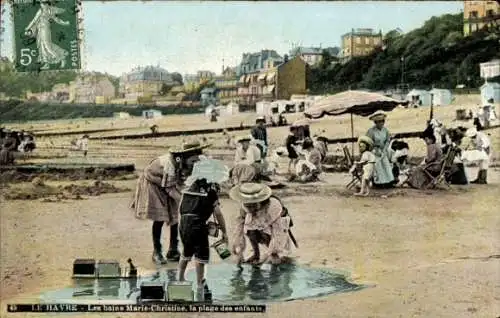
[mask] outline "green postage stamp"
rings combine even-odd
[[[80,9],[78,0],[53,0],[49,1],[31,0],[12,0],[14,35],[15,68],[18,72],[33,72],[55,70],[81,69],[79,35],[79,24],[78,13]]]

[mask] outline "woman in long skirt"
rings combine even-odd
[[[393,167],[390,161],[391,153],[391,149],[389,148],[390,142],[390,135],[388,129],[384,126],[387,115],[382,111],[378,111],[368,118],[376,124],[371,128],[369,129],[366,135],[371,138],[374,144],[373,151],[376,157],[376,160],[374,168],[375,172],[374,177],[374,185],[379,186],[389,186],[395,184],[395,179],[392,171]]]
[[[131,207],[135,212],[135,216],[140,219],[149,219],[153,221],[152,229],[153,245],[154,250],[153,255],[153,262],[161,264],[165,264],[167,260],[176,262],[179,261],[180,255],[178,248],[178,226],[179,216],[178,211],[181,198],[181,188],[185,179],[190,175],[194,164],[199,158],[206,146],[202,146],[197,142],[184,144],[182,149],[172,151],[155,159],[145,168],[144,172],[138,180],[135,195]],[[161,236],[162,232],[162,228],[164,224],[170,227],[170,237],[169,248],[165,258],[162,254]]]

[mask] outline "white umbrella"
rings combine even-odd
[[[219,184],[229,179],[229,169],[222,161],[208,158],[202,157],[200,161],[196,162],[194,165],[192,174],[186,179],[186,184],[190,185],[195,181],[199,179],[206,179],[208,183],[217,183]]]

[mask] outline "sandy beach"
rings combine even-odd
[[[301,246],[293,252],[296,262],[302,266],[337,269],[349,273],[353,282],[372,285],[364,290],[313,299],[286,302],[269,305],[265,314],[239,314],[240,317],[497,317],[500,313],[500,217],[495,207],[500,206],[500,171],[491,166],[488,177],[489,185],[454,186],[450,189],[425,190],[395,189],[379,192],[367,198],[355,198],[343,188],[349,180],[348,174],[323,174],[320,182],[305,186],[291,185],[284,191],[283,200],[294,216],[294,232]],[[128,192],[101,195],[83,200],[64,200],[60,202],[42,202],[38,200],[0,200],[1,317],[56,317],[51,314],[6,314],[6,303],[33,303],[42,291],[62,288],[70,282],[71,268],[74,259],[87,257],[125,260],[131,256],[142,271],[155,270],[151,260],[151,222],[135,220],[128,208],[136,180],[110,180],[111,185],[132,189]],[[60,148],[67,147],[72,137],[39,138],[39,154],[68,154],[68,157],[51,160],[58,162],[93,162],[134,163],[139,172],[153,158],[179,142],[181,138],[162,138],[138,140],[91,141],[87,158]],[[424,130],[428,109],[396,109],[388,115],[387,126],[392,133]],[[256,118],[254,114],[219,120],[215,125],[201,115],[163,117],[157,123],[161,130],[214,125],[227,126],[244,121],[249,124]],[[350,137],[349,117],[323,119],[311,125],[312,132],[323,130],[328,138]],[[453,124],[456,109],[475,106],[477,97],[465,96],[454,105],[435,109],[435,116],[447,125]],[[221,134],[204,136],[215,145],[208,153],[230,157],[232,150],[224,150],[225,142]],[[223,197],[222,209],[230,228],[234,228],[237,204]],[[287,133],[287,127],[269,129],[272,147],[281,146]],[[148,131],[148,127],[139,127],[142,119],[129,119],[127,123],[116,120],[114,126],[130,127],[130,131]],[[411,156],[423,156],[426,147],[420,139],[409,139]],[[355,136],[364,133],[372,124],[365,118],[355,117]],[[494,158],[498,158],[500,143],[497,129],[489,131]],[[109,313],[108,317],[152,317],[162,314],[141,314]],[[112,120],[95,119],[84,125],[86,129],[102,126]],[[50,123],[51,130],[72,128],[75,123]],[[182,317],[218,317],[223,315],[192,313]],[[47,124],[27,123],[16,128],[42,127]],[[71,314],[71,317],[101,317],[95,314]],[[477,169],[473,167],[467,170],[469,177],[474,179]],[[330,145],[330,152],[339,153],[341,145]],[[221,261],[216,257],[212,257],[213,263]],[[182,315],[169,313],[174,318]]]

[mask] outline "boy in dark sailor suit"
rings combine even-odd
[[[227,233],[225,221],[220,208],[219,197],[219,193],[220,189],[218,184],[219,180],[215,180],[209,176],[205,174],[207,170],[198,169],[196,164],[193,173],[187,181],[188,187],[182,194],[182,198],[179,210],[181,219],[180,222],[180,236],[183,248],[179,265],[179,281],[185,280],[185,273],[188,262],[194,257],[196,263],[197,283],[198,288],[202,288],[205,286],[204,271],[205,266],[209,261],[209,227],[207,223],[211,216],[213,215],[217,225],[220,229],[222,233],[222,239],[227,242]],[[207,164],[209,165],[215,161],[207,159],[200,161],[200,165]]]

